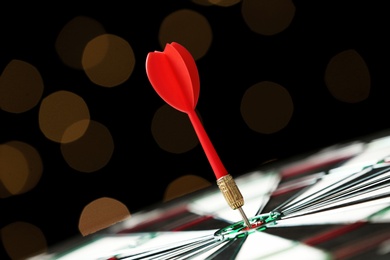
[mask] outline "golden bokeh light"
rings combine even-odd
[[[195,11],[187,9],[180,10],[177,10],[166,17],[161,24],[159,34],[159,40],[161,48],[164,49],[167,43],[176,42],[186,47],[195,60],[202,58],[208,51],[212,42],[213,35],[212,32],[211,27],[207,19],[201,14]]]
[[[210,6],[213,4],[208,0],[192,0],[193,3],[203,6]]]
[[[253,131],[265,134],[271,134],[277,132],[286,127],[292,117],[294,108],[292,99],[288,91],[280,85],[269,81],[263,81],[252,86],[246,90],[241,102],[241,114],[245,122]]]
[[[18,141],[10,141],[0,145],[0,198],[4,198],[9,196],[22,194],[34,188],[41,178],[43,170],[43,165],[41,157],[37,150],[29,144]]]
[[[100,35],[106,33],[104,27],[96,20],[86,16],[76,16],[65,25],[57,36],[55,44],[55,48],[59,57],[64,64],[72,68],[81,70],[83,69],[82,62],[82,57],[85,47],[91,40]]]
[[[289,27],[295,15],[296,8],[292,0],[242,0],[242,15],[244,20],[250,29],[254,32],[259,34],[268,36],[277,34],[283,31]]]
[[[55,142],[62,143],[71,142],[81,137],[88,127],[90,118],[89,109],[83,98],[71,92],[63,90],[60,90],[44,98],[41,103],[39,113],[39,127],[43,134],[49,139]],[[72,134],[63,135],[71,126],[80,121],[84,124],[77,124],[77,127],[78,132],[72,131]],[[70,139],[64,139],[66,138],[72,138]]]
[[[241,0],[209,0],[207,1],[211,3],[211,4],[224,7],[228,7],[232,6],[241,2]]]
[[[194,192],[208,187],[212,185],[210,182],[203,178],[195,175],[184,175],[180,177],[171,182],[166,189],[164,195],[163,201],[166,202],[183,196]]]
[[[108,227],[116,223],[124,220],[131,217],[131,215],[129,211],[125,205],[119,201],[112,198],[104,197],[95,200],[85,206],[80,216],[78,226],[80,233],[84,236],[91,234]]]
[[[1,228],[0,232],[3,245],[11,260],[20,260],[25,259],[47,251],[47,242],[45,237],[41,230],[37,227],[29,223],[20,221],[16,221]]]
[[[23,61],[15,59],[8,63],[8,64],[3,71],[0,77],[0,109],[12,113],[22,113],[31,109],[37,105],[41,98],[44,90],[43,80],[38,70],[32,65]]]
[[[371,79],[368,67],[364,60],[356,50],[346,50],[335,55],[328,63],[325,73],[325,82],[328,89],[335,98],[343,102],[350,103],[355,103],[363,101],[369,97],[371,86]]]
[[[135,64],[135,56],[132,48],[129,43],[122,38],[111,34],[104,34],[95,38],[88,43],[83,53],[82,60],[82,65],[88,78],[94,83],[100,86],[107,87],[114,87],[126,82],[134,70]]]
[[[88,173],[97,171],[107,165],[112,156],[114,148],[114,143],[110,131],[102,124],[93,120],[89,121],[88,128],[84,135],[75,141],[68,143],[61,143],[61,150],[63,157],[70,167],[78,171]],[[80,124],[84,125],[82,121]]]
[[[152,120],[151,129],[152,134],[154,139],[161,149],[169,152],[178,154],[186,152],[194,148],[199,142],[189,118],[187,114],[176,110],[169,105],[165,104],[158,109],[155,113]]]

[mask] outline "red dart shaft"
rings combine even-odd
[[[226,169],[222,163],[203,126],[196,113],[195,110],[190,110],[192,111],[188,111],[188,115],[197,135],[200,142],[212,168],[217,179],[219,179],[222,177],[226,176],[228,173]]]
[[[200,142],[207,157],[217,179],[218,186],[229,205],[233,209],[238,209],[247,227],[250,228],[252,227],[245,213],[242,208],[244,204],[244,200],[241,193],[238,188],[234,180],[231,176],[227,171],[222,163],[211,142],[199,118],[194,110],[187,111],[187,113],[194,128]]]

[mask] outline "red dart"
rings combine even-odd
[[[156,51],[148,54],[146,62],[146,71],[150,82],[155,90],[165,102],[180,111],[187,113],[212,167],[217,179],[224,176],[228,173],[221,161],[214,148],[197,115],[195,111],[200,91],[200,84],[198,72],[194,59],[188,51],[180,44],[174,42],[166,45],[164,52],[160,52]]]
[[[226,200],[231,208],[239,210],[246,225],[250,227],[248,219],[242,209],[244,202],[243,198],[232,177],[228,173],[215,150],[195,110],[199,96],[200,88],[200,83],[198,71],[195,61],[189,51],[185,47],[173,41],[171,44],[167,43],[163,52],[157,51],[149,52],[146,59],[146,72],[149,80],[154,89],[164,101],[176,109],[182,112],[187,113],[217,179],[217,183]]]

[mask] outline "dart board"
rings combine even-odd
[[[236,182],[245,200],[244,208],[252,226],[247,228],[238,212],[228,207],[217,186],[212,186],[171,201],[154,206],[133,214],[131,218],[89,236],[65,242],[32,259],[82,259],[86,260],[151,259],[322,259],[390,259],[390,135],[386,131],[328,147],[283,161],[275,161],[237,177]]]

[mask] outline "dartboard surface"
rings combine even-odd
[[[89,259],[93,260],[134,259],[281,259],[298,257],[304,259],[387,259],[390,254],[388,247],[390,239],[390,136],[380,134],[325,148],[313,153],[300,156],[284,163],[270,164],[241,176],[236,180],[246,200],[244,207],[252,226],[248,228],[240,218],[239,214],[228,207],[217,187],[211,187],[200,191],[137,213],[130,219],[117,224],[92,236],[53,248],[44,259]],[[36,259],[42,259],[42,255]]]

